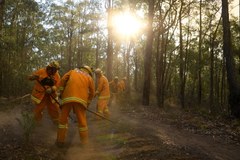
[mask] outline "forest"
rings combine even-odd
[[[212,112],[224,113],[232,111],[228,101],[229,92],[227,76],[227,67],[235,64],[233,79],[237,79],[239,74],[238,58],[239,54],[239,24],[238,17],[231,16],[229,27],[231,34],[231,43],[226,50],[227,54],[231,54],[232,60],[228,66],[224,55],[223,22],[221,4],[217,1],[166,1],[152,1],[148,2],[142,1],[102,1],[98,0],[84,1],[37,1],[30,0],[12,1],[1,1],[1,50],[0,84],[1,91],[0,96],[7,97],[24,95],[29,92],[30,84],[26,79],[26,75],[30,74],[34,69],[45,66],[50,60],[59,60],[62,74],[75,67],[86,64],[95,68],[102,67],[110,81],[114,76],[127,77],[129,92],[138,92],[143,104],[148,105],[153,102],[149,97],[156,97],[157,106],[163,107],[165,101],[173,101],[183,107],[194,106],[204,106]],[[140,28],[138,32],[133,35],[121,33],[121,37],[116,31],[116,27],[111,22],[111,17],[121,13],[133,11],[134,16],[138,18]],[[237,109],[236,114],[239,115],[239,109]]]
[[[183,111],[200,114],[214,119],[223,117],[229,120],[234,120],[240,133],[240,77],[240,14],[231,12],[234,8],[239,10],[240,6],[232,6],[233,0],[223,0],[219,1],[209,0],[49,0],[0,0],[0,103],[1,111],[7,110],[5,101],[10,101],[31,93],[33,83],[26,78],[39,68],[46,67],[50,61],[57,60],[60,64],[60,77],[72,69],[86,65],[90,66],[94,69],[101,68],[110,82],[115,76],[127,78],[126,95],[121,100],[125,106],[137,105],[146,110],[152,109],[162,115],[162,110],[169,109],[173,106]],[[133,157],[125,157],[124,159],[133,159]]]
[[[60,1],[35,1],[31,0],[11,1],[1,0],[1,45],[0,49],[1,55],[0,79],[1,91],[0,96],[5,97],[19,96],[29,93],[31,85],[26,79],[27,75],[37,68],[45,66],[50,60],[59,60],[62,74],[75,67],[86,64],[95,68],[102,68],[110,81],[114,76],[127,77],[129,92],[143,93],[138,95],[143,104],[157,103],[158,107],[163,107],[166,101],[177,103],[183,107],[194,106],[204,106],[212,112],[229,114],[233,108],[239,108],[239,106],[229,108],[229,92],[227,76],[227,68],[233,65],[231,81],[237,80],[239,73],[238,59],[239,55],[239,24],[238,17],[230,16],[229,25],[231,42],[226,50],[226,56],[224,56],[223,26],[222,5],[219,1],[197,1],[191,0],[187,1],[152,1],[148,2],[142,1],[102,1],[98,0]],[[131,11],[139,22],[138,32],[134,34],[116,33],[116,27],[111,22],[111,17],[117,14],[123,14]],[[231,64],[228,65],[226,57],[231,57]],[[237,110],[235,115],[239,115],[239,109]],[[148,98],[154,97],[155,101]],[[228,15],[228,9],[225,14]]]

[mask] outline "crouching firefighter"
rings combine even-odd
[[[61,80],[59,89],[60,91],[60,97],[62,100],[61,112],[59,120],[59,124],[58,128],[56,144],[59,147],[63,147],[64,145],[68,127],[68,118],[71,110],[74,109],[73,110],[76,115],[78,123],[78,127],[81,143],[83,145],[88,143],[88,130],[86,116],[86,109],[89,105],[95,93],[94,88],[94,83],[92,77],[92,69],[88,66],[82,66],[84,67],[73,69],[75,70],[71,70],[64,75]]]
[[[35,80],[35,84],[32,91],[31,98],[33,102],[36,106],[33,111],[34,117],[37,123],[38,122],[42,119],[43,113],[44,108],[47,107],[48,113],[55,124],[58,124],[59,112],[59,106],[57,102],[56,103],[57,94],[57,90],[60,84],[60,76],[58,72],[59,68],[60,69],[58,61],[54,61],[48,64],[46,68],[42,68],[36,71],[31,75],[27,78],[32,81]]]

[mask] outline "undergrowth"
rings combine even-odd
[[[22,115],[22,119],[16,118],[16,119],[21,127],[22,127],[23,130],[24,140],[25,143],[28,144],[31,136],[32,135],[34,130],[36,126],[35,121],[33,117],[33,114],[32,114],[28,112],[22,112],[21,115]]]

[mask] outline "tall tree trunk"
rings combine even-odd
[[[108,17],[108,26],[107,24],[108,33],[107,50],[107,54],[106,75],[109,80],[112,80],[113,78],[113,74],[112,70],[113,66],[113,47],[112,32],[112,28],[111,23],[113,8],[112,9],[113,1],[114,0],[108,0],[108,4],[106,5],[109,5],[105,7],[107,7]]]
[[[202,78],[201,76],[202,72],[201,74],[202,66],[202,47],[201,49],[202,45],[202,0],[200,0],[200,13],[199,17],[200,15],[199,20],[200,18],[199,27],[200,27],[199,30],[199,49],[198,64],[198,103],[200,106],[202,99]]]
[[[223,75],[220,77],[219,78],[221,83],[219,84],[220,92],[219,90],[220,99],[220,103],[222,107],[226,104],[227,104],[227,99],[226,101],[227,96],[226,89],[227,91],[226,87],[227,89],[226,82],[227,84],[226,79],[226,59],[223,59],[222,63],[221,64],[222,67],[220,71],[219,69],[219,75]],[[230,109],[228,104],[228,112],[230,112]]]
[[[73,54],[72,49],[73,35],[73,27],[74,29],[73,23],[73,19],[71,19],[71,22],[69,27],[68,28],[68,46],[67,50],[68,48],[67,54],[68,52],[68,70],[71,70],[73,66]]]
[[[68,43],[68,53],[67,51],[68,55],[68,69],[69,71],[72,67],[72,33],[70,33],[70,35]]]
[[[3,20],[4,12],[5,0],[0,0],[0,37],[2,36],[1,32],[2,33],[3,22],[4,18]]]
[[[214,112],[215,110],[215,105],[217,104],[214,104],[214,89],[216,85],[217,87],[217,81],[214,81],[214,57],[215,59],[214,54],[214,47],[215,41],[217,34],[217,33],[221,19],[220,19],[218,24],[214,32],[211,34],[210,39],[210,89],[209,100],[211,112]],[[210,29],[212,26],[212,24],[210,24]]]
[[[96,56],[95,54],[96,58],[95,63],[95,67],[98,68],[99,66],[99,46],[100,48],[99,41],[100,41],[99,38],[99,30],[97,33],[96,47]]]
[[[144,59],[144,78],[143,91],[142,104],[145,105],[149,105],[150,92],[151,74],[151,65],[152,53],[153,35],[153,28],[152,26],[154,14],[154,0],[148,0],[148,27],[147,36],[145,52]]]
[[[229,19],[228,0],[222,0],[222,8],[223,28],[223,50],[224,56],[226,60],[226,65],[227,75],[229,90],[229,102],[231,109],[231,114],[236,117],[239,118],[240,118],[240,93],[239,82],[237,79],[237,73],[235,68],[235,64],[232,51],[231,41],[230,24]]]
[[[130,53],[134,45],[134,42],[132,41],[130,41],[129,44],[127,51],[126,58],[126,63],[127,61],[126,65],[127,63],[126,72],[127,82],[128,82],[126,86],[126,91],[129,97],[131,89],[130,82]]]
[[[158,107],[162,107],[164,106],[163,99],[163,48],[162,48],[163,46],[164,36],[161,32],[160,30],[157,38],[157,45],[156,62],[156,72],[157,88],[156,92],[157,98]],[[161,41],[162,43],[160,46]]]
[[[138,53],[135,49],[134,53],[135,52],[133,55],[134,55],[134,62],[135,66],[134,75],[134,87],[135,91],[139,91],[138,86],[138,73],[139,67],[138,62],[139,64],[138,60],[139,62],[138,57]]]
[[[5,0],[1,0],[0,5],[0,40],[2,39],[3,33],[2,29],[3,27],[3,23],[4,17],[3,19],[4,14],[4,10]],[[3,46],[1,44],[3,43],[0,43],[0,63],[1,61],[0,70],[0,88],[4,87],[3,86],[3,65],[2,61],[3,63],[2,59],[3,51]],[[0,90],[0,96],[2,96],[2,90]]]
[[[190,45],[190,40],[191,42],[190,38],[191,34],[190,27],[190,22],[189,24],[190,20],[191,8],[189,5],[188,10],[188,17],[187,32],[186,42],[185,49],[184,59],[183,64],[184,62],[183,69],[183,84],[184,100],[184,105],[183,107],[187,106],[186,105],[186,86],[187,76],[189,68],[188,61],[189,61]]]
[[[77,43],[77,66],[80,67],[83,65],[83,52],[82,54],[83,50],[82,52],[83,44],[83,37],[82,30],[83,32],[83,27],[82,25],[78,28]],[[78,23],[81,24],[81,20],[79,15],[79,18]]]
[[[179,26],[180,34],[179,39],[180,45],[179,43],[180,47],[179,51],[180,61],[180,65],[179,69],[180,69],[179,73],[180,79],[180,94],[179,99],[180,97],[181,107],[184,108],[185,106],[185,94],[184,79],[184,67],[183,52],[183,45],[182,30],[182,12],[183,4],[183,0],[181,0],[181,5],[179,15]]]

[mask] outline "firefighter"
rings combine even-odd
[[[110,97],[109,83],[107,78],[104,76],[102,71],[100,71],[102,70],[98,68],[95,70],[95,74],[97,79],[97,88],[95,94],[95,96],[98,96],[97,107],[97,113],[102,115],[106,117],[106,118],[110,118],[109,117],[110,112],[109,114],[108,104]],[[98,119],[100,119],[99,115],[97,118]]]
[[[65,142],[65,138],[67,133],[68,125],[68,119],[71,109],[76,114],[78,125],[78,129],[81,142],[83,145],[88,143],[88,130],[86,116],[86,109],[89,105],[95,93],[94,87],[94,83],[92,77],[92,69],[88,66],[82,66],[84,67],[73,69],[68,72],[62,77],[59,90],[60,90],[60,97],[62,100],[61,112],[59,120],[59,124],[58,128],[56,144],[59,147],[63,147]]]
[[[122,79],[119,83],[119,92],[124,92],[126,89],[126,77],[122,78]]]
[[[120,86],[118,80],[118,76],[115,76],[114,79],[115,80],[113,80],[110,82],[109,83],[111,95],[110,104],[111,106],[112,102],[116,102],[117,101],[117,97],[119,92]]]
[[[126,97],[126,91],[125,93],[126,89],[126,77],[125,77],[121,79],[118,86],[119,86],[118,89],[119,87],[118,92],[119,90],[118,97],[119,101],[124,101]]]
[[[60,76],[58,72],[59,68],[60,70],[59,63],[56,61],[52,61],[54,62],[49,63],[46,68],[42,68],[36,71],[31,75],[27,78],[32,81],[36,80],[35,81],[35,84],[32,91],[31,98],[33,102],[36,106],[33,111],[34,117],[37,123],[38,122],[42,119],[43,113],[44,108],[47,107],[48,111],[49,114],[52,120],[55,124],[58,124],[59,114],[59,106],[57,102],[56,103],[57,94],[57,90],[59,86],[60,82]]]
[[[113,81],[109,82],[110,87],[111,91],[111,93],[118,93],[119,86],[118,88],[119,84],[118,83],[118,76],[115,76]]]

